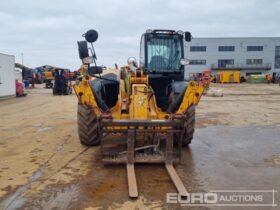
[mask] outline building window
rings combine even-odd
[[[235,47],[233,46],[219,46],[218,49],[218,51],[235,51]]]
[[[220,67],[224,68],[228,66],[226,65],[234,65],[234,59],[225,59],[223,60],[218,60],[218,67],[222,68]]]
[[[280,46],[275,46],[275,68],[280,69]]]
[[[263,51],[263,46],[247,46],[247,51]]]
[[[246,64],[263,64],[263,59],[247,59],[246,62]]]
[[[193,52],[205,52],[206,50],[206,46],[190,46],[190,51]]]
[[[190,65],[206,65],[206,60],[190,60]]]

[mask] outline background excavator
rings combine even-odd
[[[189,64],[184,54],[184,41],[191,42],[191,34],[187,32],[168,30],[148,30],[142,35],[140,45],[140,60],[139,65],[135,58],[129,58],[126,66],[112,73],[104,74],[102,68],[96,65],[96,56],[93,44],[98,38],[98,33],[94,30],[89,30],[84,36],[86,41],[78,41],[79,55],[85,67],[85,71],[82,71],[83,79],[74,89],[78,99],[78,109],[77,113],[78,131],[80,142],[86,146],[101,145],[102,160],[104,164],[126,164],[130,197],[138,197],[138,191],[134,167],[134,163],[164,163],[169,175],[181,196],[187,196],[187,191],[172,165],[180,160],[182,146],[187,146],[192,142],[195,125],[195,107],[198,103],[203,92],[203,86],[199,86],[193,81],[184,81],[184,65]],[[89,42],[91,47],[87,47]]]

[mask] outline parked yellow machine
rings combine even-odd
[[[52,80],[53,79],[53,75],[52,71],[45,71],[41,74],[43,74],[44,79],[48,80]]]
[[[219,82],[222,83],[240,83],[240,71],[220,71],[217,73],[219,77]]]
[[[179,161],[182,145],[189,145],[193,137],[195,122],[195,107],[198,103],[203,92],[203,86],[197,86],[194,81],[184,81],[184,65],[188,62],[184,57],[184,41],[191,41],[191,34],[187,32],[178,32],[171,30],[149,30],[141,36],[140,65],[138,65],[135,58],[128,58],[128,65],[123,67],[119,70],[115,69],[115,73],[102,74],[102,67],[96,66],[96,57],[92,42],[96,42],[98,35],[96,31],[90,30],[85,35],[86,41],[78,41],[79,53],[84,65],[83,79],[74,89],[78,98],[78,132],[81,143],[88,146],[101,144],[102,159],[104,163],[115,164],[127,164],[127,171],[130,197],[137,197],[138,194],[134,169],[134,163],[165,163],[166,168],[177,189],[182,196],[186,196],[187,192],[180,179],[173,167],[173,163]],[[111,138],[106,138],[107,134],[118,134],[123,136],[124,141],[118,141]],[[90,42],[93,55],[89,57],[88,48]]]

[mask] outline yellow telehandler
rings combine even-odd
[[[98,39],[98,33],[94,30],[90,30],[84,35],[85,41],[78,41],[79,55],[83,63],[82,80],[74,89],[78,99],[78,106],[77,117],[80,142],[86,146],[101,145],[102,160],[104,164],[126,164],[130,197],[138,197],[138,192],[134,167],[134,163],[163,163],[175,186],[181,196],[187,196],[187,191],[172,165],[180,160],[182,146],[186,146],[191,143],[195,127],[195,107],[198,103],[203,92],[203,86],[199,86],[193,81],[184,81],[184,67],[188,62],[184,55],[184,41],[191,42],[191,33],[171,30],[148,30],[142,35],[140,45],[140,58],[139,65],[134,57],[128,59],[128,65],[107,74],[103,73],[103,67],[96,66],[96,54],[92,43]]]

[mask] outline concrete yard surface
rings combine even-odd
[[[99,146],[88,148],[80,144],[77,133],[76,119],[77,99],[75,95],[63,96],[53,96],[51,90],[38,87],[30,90],[28,96],[0,101],[0,209],[103,209],[189,209],[189,207],[178,204],[167,204],[166,193],[177,193],[163,165],[136,165],[136,175],[139,193],[139,199],[129,199],[126,172],[125,166],[102,166]],[[203,193],[215,190],[222,191],[275,191],[274,203],[279,206],[247,207],[239,205],[238,209],[279,209],[280,199],[280,86],[271,84],[211,84],[213,89],[217,88],[223,91],[223,97],[215,97],[203,96],[196,110],[196,130],[192,144],[183,150],[181,163],[175,167],[189,193]],[[194,206],[190,209],[236,209],[236,207]]]

